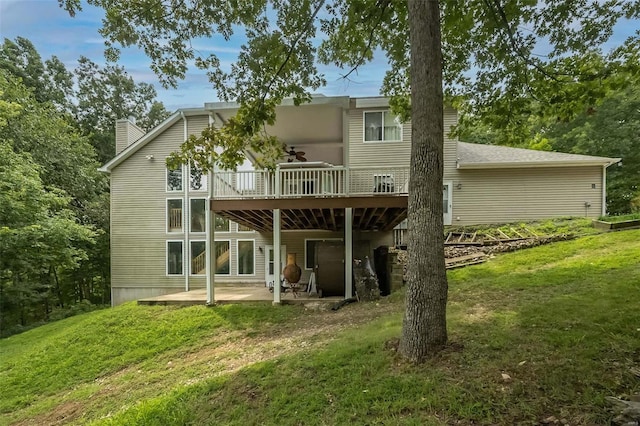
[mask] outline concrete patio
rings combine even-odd
[[[225,286],[215,287],[214,292],[215,304],[258,303],[272,303],[273,299],[273,295],[266,286]],[[198,289],[185,292],[174,293],[170,294],[146,298],[138,300],[138,305],[179,305],[183,306],[200,305],[206,304],[206,289]],[[331,304],[337,303],[344,299],[341,297],[330,297],[320,298],[315,294],[309,294],[304,291],[299,291],[296,298],[290,291],[281,293],[281,304],[305,304],[316,302]]]

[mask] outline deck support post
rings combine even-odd
[[[210,202],[209,201],[208,210],[207,225],[206,230],[207,234],[205,250],[208,254],[206,257],[206,282],[207,298],[206,305],[213,305],[215,302],[214,288],[215,278],[215,272],[217,261],[215,257],[215,214],[211,208]]]
[[[345,208],[345,239],[344,237],[345,245],[345,299],[353,297],[353,282],[352,278],[353,258],[353,213],[352,208]]]
[[[280,282],[281,268],[281,213],[280,209],[273,209],[273,251],[274,271],[273,304],[278,306],[281,302],[281,280]]]

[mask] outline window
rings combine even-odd
[[[166,180],[167,186],[166,190],[169,192],[178,191],[183,191],[182,180],[182,167],[180,166],[174,169],[167,168]]]
[[[305,239],[305,263],[304,268],[307,270],[311,270],[315,268],[315,262],[316,250],[318,243],[326,241],[342,241],[342,239],[336,238],[330,238],[326,239]]]
[[[449,197],[448,192],[449,194],[449,189],[448,185],[444,185],[443,188],[443,214],[445,214],[445,215],[449,213],[448,209],[449,205]]]
[[[254,275],[255,273],[254,240],[237,240],[237,253],[238,275]]]
[[[238,232],[256,232],[251,228],[241,224],[238,224],[237,227]]]
[[[167,275],[183,275],[183,241],[167,241]]]
[[[167,199],[167,232],[174,233],[183,231],[183,199]]]
[[[215,214],[214,221],[214,231],[217,232],[229,232],[229,220],[223,217],[216,215]]]
[[[397,117],[389,112],[387,111],[379,111],[375,112],[364,112],[364,142],[377,141],[402,141],[402,126]]]
[[[216,240],[214,244],[215,260],[215,274],[220,275],[230,275],[230,240]]]
[[[195,191],[205,191],[207,188],[207,176],[196,164],[190,163],[190,190]]]
[[[190,232],[195,233],[202,233],[206,232],[206,199],[190,199]]]
[[[202,275],[206,274],[206,241],[191,241],[190,244],[191,248],[190,252],[191,264],[191,275]]]

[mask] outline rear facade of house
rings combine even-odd
[[[168,171],[164,160],[190,135],[198,135],[207,125],[218,125],[236,113],[237,105],[222,103],[206,104],[204,108],[179,110],[147,135],[126,119],[117,122],[117,156],[101,169],[111,175],[111,222],[112,304],[141,298],[203,288],[211,284],[266,285],[278,280],[287,254],[294,254],[303,272],[301,281],[307,283],[325,245],[344,246],[345,281],[349,281],[351,258],[372,258],[376,247],[394,245],[393,231],[406,217],[411,140],[411,123],[400,123],[389,111],[386,98],[319,97],[304,106],[284,105],[278,108],[277,123],[268,131],[281,139],[289,149],[304,153],[305,163],[283,153],[283,162],[274,173],[252,169],[250,162],[236,172],[217,172],[207,175],[190,166]],[[597,217],[604,212],[606,167],[615,161],[611,159],[465,144],[445,136],[443,202],[445,224],[460,225],[528,220],[562,216]],[[452,108],[444,108],[445,132],[456,124],[457,114]],[[345,297],[352,291],[345,282]]]

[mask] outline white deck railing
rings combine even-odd
[[[328,197],[360,196],[390,194],[408,194],[409,167],[363,167],[351,168],[336,166],[327,168],[294,168],[278,169],[274,172],[258,171],[216,172],[213,176],[212,194],[213,199],[250,199],[273,198]]]

